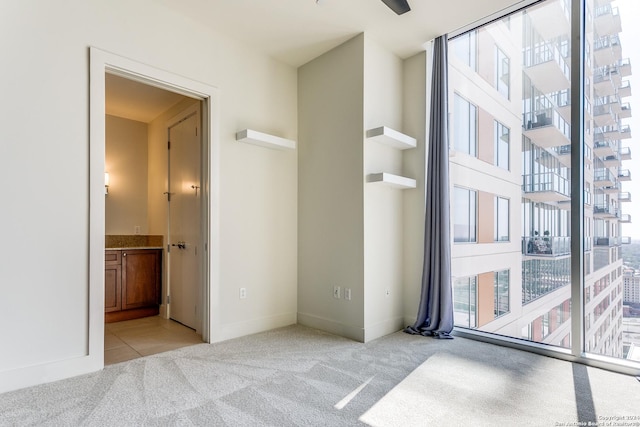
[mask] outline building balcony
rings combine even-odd
[[[621,181],[631,181],[631,177],[630,170],[628,169],[623,169],[618,171],[618,179]]]
[[[530,139],[533,143],[542,148],[549,148],[570,144],[570,126],[568,122],[564,120],[556,110],[552,108],[523,114],[524,135]]]
[[[631,160],[631,151],[629,147],[620,147],[619,152],[619,154],[621,158],[621,160]]]
[[[622,59],[622,50],[619,38],[617,35],[607,35],[595,41],[593,47],[593,52],[597,67],[602,67],[614,64]]]
[[[593,240],[594,246],[603,246],[607,247],[618,246],[621,244],[620,237],[594,237]]]
[[[599,105],[594,108],[594,118],[595,126],[600,127],[613,125],[617,123],[617,118],[611,107],[607,105]]]
[[[621,161],[621,160],[618,154],[614,154],[612,155],[606,156],[602,158],[602,161],[605,166],[610,168],[611,167],[615,167],[620,165]]]
[[[566,122],[570,123],[571,119],[571,107],[570,90],[569,89],[557,92],[550,95],[549,96],[556,106],[557,110],[560,115]],[[585,121],[593,119],[593,112],[592,105],[589,99],[585,95],[584,100],[584,107]]]
[[[618,148],[618,141],[612,141],[604,139],[604,134],[601,134],[603,139],[595,137],[598,139],[594,142],[593,153],[597,157],[601,158],[617,154],[616,153]]]
[[[568,256],[570,255],[571,243],[570,237],[566,236],[551,236],[547,235],[542,237],[538,236],[527,236],[522,238],[522,253],[527,256],[544,257],[555,257]]]
[[[602,133],[602,137],[607,140],[616,140],[627,139],[631,138],[631,130],[629,125],[624,125],[614,124],[616,125],[604,126],[596,128],[596,134]]]
[[[622,214],[621,213],[619,222],[622,223],[631,223],[631,215],[629,214]]]
[[[601,35],[617,34],[622,31],[621,21],[618,9],[617,7],[613,7],[609,4],[607,5],[596,7],[594,14],[594,24],[596,32]]]
[[[593,185],[598,188],[607,187],[613,186],[616,182],[616,178],[608,169],[604,168],[594,170],[594,180]]]
[[[535,159],[538,163],[551,168],[556,167],[556,160],[566,167],[571,168],[571,145],[567,144],[562,146],[552,148],[548,151],[542,151],[540,155]],[[584,147],[584,158],[586,163],[592,164],[592,150],[585,142]]]
[[[559,159],[558,160],[561,164],[566,167],[571,167],[571,145],[569,144],[553,148],[556,155],[552,157]],[[543,152],[543,156],[549,152]],[[550,166],[552,165],[547,165]]]
[[[555,92],[549,95],[549,97],[553,102],[556,106],[558,112],[565,121],[570,122],[571,108],[570,90],[566,89],[561,91]]]
[[[632,137],[631,133],[631,129],[629,125],[623,125],[619,127],[619,139],[629,139]]]
[[[618,63],[618,68],[622,77],[626,77],[632,74],[631,64],[629,58],[623,58],[625,59],[621,59]]]
[[[620,111],[617,113],[620,118],[629,118],[632,116],[632,112],[630,103],[627,102],[620,105]]]
[[[617,92],[620,97],[626,97],[631,96],[632,92],[631,91],[631,85],[629,80],[623,80],[618,88]]]
[[[523,181],[522,188],[525,197],[535,202],[556,202],[570,200],[570,185],[569,180],[553,172],[544,172],[527,175],[523,175]]]
[[[590,191],[584,190],[583,195],[583,202],[586,207],[590,207],[592,204],[592,195]],[[561,209],[566,210],[570,210],[571,208],[571,200],[565,200],[563,201],[559,201],[557,206]]]
[[[618,181],[611,186],[607,186],[600,188],[601,191],[606,194],[618,194],[621,190],[621,185]]]
[[[613,80],[610,74],[598,74],[594,76],[593,85],[596,96],[601,97],[605,97],[617,94],[616,93],[616,85]]]
[[[621,244],[631,244],[631,237],[629,236],[621,236],[620,239]]]
[[[612,94],[614,95],[610,95],[596,99],[597,106],[607,106],[611,107],[612,111],[617,114],[621,109],[621,104],[620,97],[616,94]]]
[[[629,192],[621,192],[618,197],[618,201],[621,202],[631,202],[631,193]]]
[[[599,218],[606,218],[610,219],[615,218],[619,218],[621,212],[616,207],[611,204],[595,204],[594,207],[594,217]]]
[[[552,39],[562,35],[570,33],[570,0],[551,1],[543,8],[532,8],[527,10],[527,14],[530,18],[533,25],[539,34],[546,39]]]
[[[570,68],[567,62],[556,46],[549,43],[541,43],[531,47],[526,47],[524,53],[524,62],[525,72],[529,77],[533,85],[543,93],[548,94],[568,89],[570,86]]]

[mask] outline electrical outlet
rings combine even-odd
[[[333,294],[334,298],[339,299],[341,298],[341,290],[340,286],[334,286],[333,290]]]
[[[141,233],[141,229],[139,225],[136,225],[134,228],[134,233],[135,235],[139,235]]]
[[[344,293],[344,298],[347,300],[351,300],[351,289],[349,288],[345,288]]]
[[[240,288],[239,291],[239,298],[242,299],[246,299],[247,297],[247,289],[245,288]]]

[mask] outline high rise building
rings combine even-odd
[[[521,339],[568,348],[571,344],[571,238],[571,136],[571,83],[570,0],[549,0],[453,38],[449,50],[449,94],[451,114],[451,144],[452,217],[454,240],[452,251],[452,271],[454,278],[454,308],[456,325]],[[576,130],[584,133],[584,237],[584,285],[585,343],[587,352],[622,358],[623,275],[620,245],[630,240],[621,236],[621,222],[630,222],[630,216],[622,213],[623,204],[632,198],[623,190],[622,183],[631,179],[630,171],[622,166],[632,155],[625,141],[632,136],[627,120],[631,115],[631,108],[624,98],[630,95],[631,62],[623,56],[619,34],[622,30],[619,11],[610,0],[587,0],[584,75],[584,129]]]
[[[624,292],[623,301],[626,303],[631,303],[640,304],[640,272],[632,268],[625,268],[623,272]]]

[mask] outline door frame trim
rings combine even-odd
[[[219,302],[220,232],[220,193],[219,189],[220,163],[219,155],[220,149],[219,131],[220,127],[220,109],[218,88],[115,54],[90,46],[89,95],[89,261],[89,294],[88,357],[97,369],[104,368],[104,285],[105,215],[104,172],[105,168],[105,73],[114,74],[184,95],[202,101],[202,133],[207,167],[203,169],[204,186],[202,190],[208,201],[208,214],[203,222],[205,229],[204,241],[207,247],[204,277],[203,323],[202,338],[204,342],[213,342],[215,333],[220,327]]]

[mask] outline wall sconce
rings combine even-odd
[[[110,182],[109,174],[110,173],[106,172],[104,174],[105,191],[105,195],[108,195],[109,182]]]

